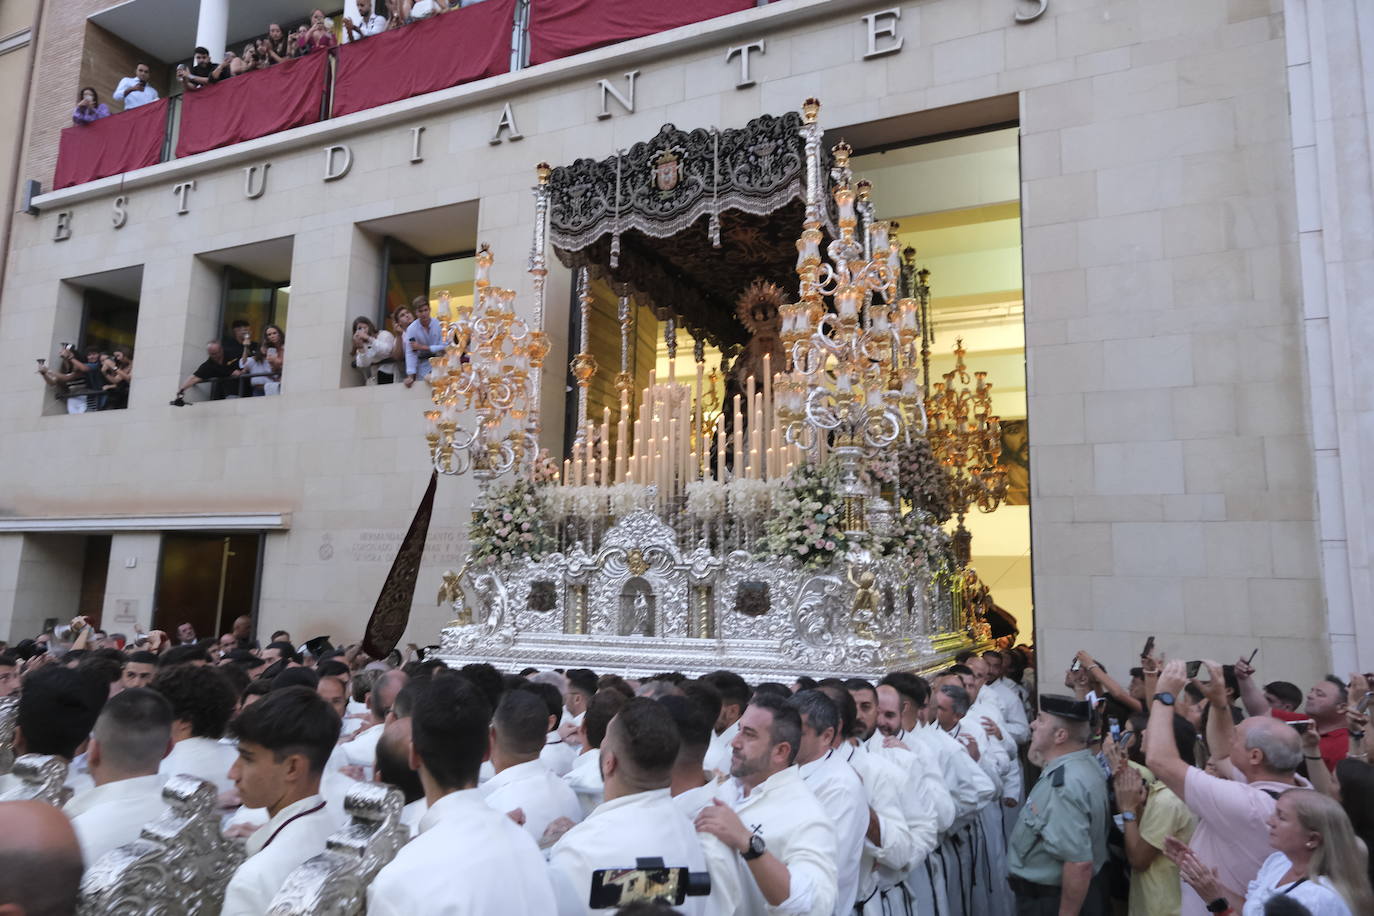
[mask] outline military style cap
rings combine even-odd
[[[1040,707],[1043,712],[1070,721],[1090,721],[1092,710],[1091,706],[1086,700],[1077,700],[1070,696],[1050,694],[1042,694],[1040,698]]]
[[[304,642],[304,649],[310,653],[313,657],[318,658],[333,649],[329,636],[318,636]]]

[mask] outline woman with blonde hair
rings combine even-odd
[[[1270,844],[1276,851],[1266,860],[1243,894],[1219,884],[1216,869],[1204,866],[1188,847],[1171,838],[1165,853],[1179,863],[1181,877],[1206,901],[1226,900],[1231,909],[1222,911],[1251,916],[1262,916],[1270,899],[1281,895],[1305,906],[1313,916],[1360,916],[1374,912],[1374,895],[1367,872],[1367,848],[1356,836],[1341,804],[1325,794],[1309,789],[1299,788],[1286,791],[1278,797],[1275,810],[1268,823]]]

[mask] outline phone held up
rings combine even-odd
[[[666,867],[661,858],[639,858],[635,867],[596,869],[592,874],[589,904],[590,909],[606,909],[625,906],[632,903],[665,904],[669,906],[680,906],[688,896],[705,896],[710,894],[710,875],[705,872],[691,872],[687,867]]]

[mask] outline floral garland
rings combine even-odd
[[[519,480],[508,485],[490,490],[485,507],[475,512],[470,529],[471,557],[478,562],[489,565],[506,564],[525,558],[537,561],[552,550],[554,545],[547,524],[541,524],[545,509],[541,489],[527,480]]]
[[[878,546],[883,555],[901,555],[909,561],[924,567],[932,573],[939,567],[948,550],[949,538],[932,515],[921,509],[912,509],[898,520],[891,535]]]
[[[793,558],[805,568],[827,565],[845,553],[849,544],[841,526],[842,500],[838,493],[838,470],[832,462],[819,465],[802,465],[791,473],[774,500],[774,514],[766,523],[764,536],[758,544],[758,552],[764,556]]]

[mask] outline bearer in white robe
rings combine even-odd
[[[1005,658],[999,650],[987,650],[981,658],[986,670],[983,688],[990,692],[990,698],[995,700],[1001,712],[1006,725],[1006,732],[1019,747],[1028,743],[1030,735],[1029,723],[1025,711],[1024,697],[1019,686],[1004,676]],[[980,669],[974,665],[968,665],[977,673]]]
[[[581,749],[571,769],[563,778],[577,795],[585,817],[604,800],[602,778],[599,764],[600,748],[606,736],[607,727],[614,716],[625,705],[625,696],[618,691],[607,689],[596,693],[589,704],[580,704],[580,723],[576,726],[574,739],[569,743]]]
[[[183,774],[211,782],[221,794],[234,787],[228,773],[237,756],[232,744],[222,742],[226,727],[235,710],[235,698],[233,690],[219,672],[207,667],[191,665],[177,665],[159,670],[150,685],[169,701],[173,710],[172,737],[175,745],[159,765],[159,772],[166,777]]]
[[[488,755],[489,708],[484,696],[463,678],[442,677],[433,679],[418,692],[412,712],[410,761],[418,769],[428,805],[417,835],[375,877],[367,891],[369,916],[550,916],[556,908],[543,857],[534,841],[508,817],[486,805],[477,785],[479,765]]]
[[[861,862],[871,817],[867,793],[864,784],[843,754],[837,752],[836,748],[840,741],[840,714],[834,701],[820,690],[803,690],[788,700],[801,716],[802,730],[797,762],[802,778],[812,790],[835,829],[836,841],[837,894],[833,913],[837,916],[845,916],[853,911],[858,894]]]
[[[693,823],[673,805],[670,789],[672,769],[677,756],[679,740],[671,712],[657,702],[643,697],[630,700],[609,723],[598,759],[604,782],[605,800],[581,823],[571,828],[550,850],[549,866],[560,916],[597,916],[589,904],[594,870],[634,867],[639,858],[658,858],[669,868],[685,867],[694,872],[706,871],[705,856]],[[675,908],[687,916],[704,916],[716,913],[706,897],[689,897]]]
[[[529,690],[512,690],[503,695],[492,720],[490,746],[495,775],[480,788],[489,806],[504,814],[515,814],[528,834],[537,842],[543,841],[546,829],[557,819],[566,818],[575,824],[582,819],[582,807],[573,789],[544,765],[540,759],[547,732],[549,712],[542,698]]]
[[[159,694],[147,688],[129,688],[111,698],[102,709],[91,736],[86,760],[95,786],[74,796],[63,810],[72,821],[87,868],[108,851],[137,839],[146,823],[157,819],[168,809],[162,795],[165,778],[158,773],[159,762],[171,748],[172,706]]]
[[[741,857],[747,870],[740,905],[735,911],[742,916],[828,916],[834,911],[837,889],[835,830],[813,792],[802,779],[795,762],[801,734],[800,716],[780,698],[770,694],[755,697],[740,720],[731,755],[731,779],[720,784],[715,801],[696,816],[697,830],[710,833]]]
[[[706,769],[724,775],[730,772],[733,742],[739,730],[739,720],[750,700],[751,690],[739,675],[728,671],[718,671],[706,675],[701,679],[713,687],[720,696],[720,710],[714,729],[714,734],[704,762]]]
[[[269,822],[247,839],[247,857],[228,882],[221,916],[263,916],[292,870],[325,849],[326,840],[342,824],[319,793],[321,774],[338,737],[341,721],[328,702],[307,686],[294,686],[274,691],[240,712],[234,723],[238,756],[229,773],[245,806],[267,809]]]

